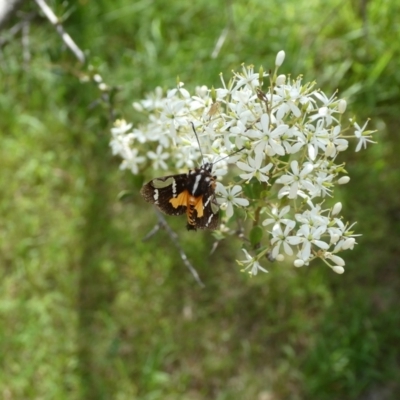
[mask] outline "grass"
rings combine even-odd
[[[171,1],[131,2],[121,0],[71,4],[50,2],[57,14],[67,16],[64,25],[81,47],[88,50],[91,62],[109,84],[124,85],[113,101],[119,116],[136,120],[130,103],[158,85],[172,87],[178,74],[189,88],[199,83],[219,85],[219,72],[239,68],[241,62],[272,66],[277,50],[287,50],[286,70],[304,74],[307,80],[317,79],[321,87],[353,94],[351,107],[363,118],[370,117],[380,129],[378,144],[363,154],[349,155],[347,166],[353,181],[339,194],[351,220],[359,220],[359,246],[346,257],[348,270],[340,277],[320,265],[294,270],[290,265],[270,264],[270,273],[251,279],[240,273],[235,262],[238,243],[226,242],[211,256],[212,238],[208,233],[185,232],[182,219],[169,219],[207,288],[201,289],[194,281],[163,231],[147,242],[140,241],[155,223],[155,216],[139,195],[140,180],[118,170],[118,160],[112,159],[108,145],[111,122],[96,87],[79,81],[81,70],[45,19],[36,18],[29,30],[31,61],[24,64],[18,35],[2,48],[0,77],[3,87],[0,97],[2,144],[0,148],[0,237],[0,395],[7,399],[255,399],[362,399],[374,395],[386,400],[399,397],[399,354],[398,189],[398,132],[399,71],[393,60],[399,51],[393,19],[397,9],[396,2],[369,2],[365,24],[360,10],[342,2],[266,2],[256,1],[228,3]],[[227,40],[216,59],[209,57],[225,24],[230,25]],[[118,192],[134,188],[132,203],[118,202]]]

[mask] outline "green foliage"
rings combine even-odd
[[[398,23],[399,6],[397,0],[364,2],[312,1],[261,1],[214,2],[105,0],[93,2],[48,2],[78,45],[87,51],[90,62],[109,85],[123,85],[113,104],[120,115],[137,119],[130,105],[156,86],[172,87],[178,75],[190,87],[203,83],[210,87],[218,82],[218,73],[238,68],[241,62],[272,68],[277,50],[286,50],[285,70],[303,74],[328,91],[338,89],[352,96],[352,109],[362,119],[369,116],[380,131],[378,145],[345,161],[352,180],[340,195],[351,220],[358,220],[359,244],[347,259],[347,273],[338,277],[322,265],[300,269],[278,263],[270,263],[268,274],[251,278],[239,272],[235,259],[240,256],[238,242],[222,242],[211,256],[213,240],[209,233],[185,232],[183,219],[168,219],[207,287],[201,290],[188,272],[164,230],[146,242],[140,241],[157,221],[151,209],[139,198],[139,180],[118,170],[118,160],[112,159],[108,144],[111,121],[96,86],[79,80],[86,67],[79,66],[46,19],[33,19],[29,33],[30,61],[23,57],[20,34],[3,46],[0,64],[1,93],[0,202],[0,393],[2,398],[83,399],[356,399],[367,398],[394,399],[399,397],[399,283],[399,167],[398,114],[400,71],[394,60],[399,59]],[[225,26],[228,30],[226,40],[215,59],[210,55]],[[118,202],[118,194],[127,189],[133,192],[130,202]],[[28,12],[36,9],[35,2],[27,2]],[[251,240],[259,240],[255,231]]]

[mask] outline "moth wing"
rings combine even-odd
[[[141,193],[145,201],[149,202],[155,205],[164,213],[168,215],[179,215],[184,214],[186,210],[186,206],[179,206],[175,208],[170,202],[171,199],[177,197],[179,193],[180,193],[186,189],[187,174],[180,174],[178,175],[171,175],[159,178],[155,178],[143,186],[141,190]]]

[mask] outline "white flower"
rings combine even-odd
[[[331,196],[333,184],[332,183],[334,176],[333,174],[329,174],[325,171],[321,170],[323,171],[317,171],[314,177],[313,178],[313,184],[315,189],[310,193],[313,197],[319,197],[319,196],[323,197],[328,196],[326,195]]]
[[[252,66],[246,67],[243,64],[242,73],[243,74],[239,74],[234,72],[234,74],[237,79],[236,84],[234,88],[236,91],[244,85],[252,87],[257,86],[259,86],[259,82],[258,80],[259,76],[259,72],[254,73],[254,69]]]
[[[217,182],[217,191],[221,196],[217,198],[218,202],[226,204],[226,215],[229,219],[233,214],[233,206],[240,206],[245,207],[249,205],[249,201],[246,199],[236,197],[241,194],[242,190],[241,186],[236,185],[231,188],[226,189],[220,182]]]
[[[366,149],[368,141],[370,143],[375,143],[375,142],[371,140],[369,134],[368,136],[364,134],[364,131],[368,123],[368,121],[363,125],[362,129],[357,123],[354,124],[356,128],[355,132],[354,133],[355,137],[359,139],[359,141],[355,150],[355,152],[358,152],[363,146],[365,150]]]
[[[262,129],[259,131],[252,131],[254,132],[258,132],[258,136],[262,138],[261,139],[256,146],[254,151],[257,155],[258,152],[262,153],[265,151],[269,156],[273,156],[277,154],[281,156],[285,156],[285,150],[281,143],[281,138],[285,133],[288,129],[288,125],[283,124],[278,126],[273,129],[271,128],[270,121],[268,114],[262,114],[260,124],[257,126]]]
[[[313,165],[307,161],[303,166],[303,168],[300,172],[298,162],[299,161],[295,160],[290,163],[292,171],[293,172],[289,172],[278,179],[277,182],[285,185],[280,191],[279,193],[287,194],[289,199],[293,199],[297,197],[299,189],[305,189],[310,191],[314,191],[315,187],[307,177],[308,173],[309,175],[313,169]]]
[[[325,228],[330,224],[330,219],[322,214],[321,207],[319,204],[315,205],[309,200],[308,204],[311,208],[305,210],[301,213],[296,213],[295,216],[296,220],[302,224],[307,224],[315,227],[324,226]]]
[[[271,163],[261,168],[261,166],[263,159],[263,154],[257,153],[255,159],[249,156],[247,159],[248,163],[237,162],[237,167],[244,171],[248,172],[246,173],[238,175],[243,179],[244,179],[248,182],[254,177],[258,179],[259,181],[264,182],[268,182],[269,178],[267,172],[272,168],[273,164]]]
[[[325,93],[319,90],[315,91],[314,90],[313,94],[316,98],[322,102],[324,106],[328,107],[331,106],[336,98],[336,92],[329,98],[327,97]]]
[[[170,98],[171,98],[179,94],[184,98],[187,99],[190,97],[190,93],[185,89],[183,88],[184,84],[183,82],[179,82],[176,88],[169,91],[167,97]]]
[[[276,115],[277,120],[283,120],[287,113],[292,112],[295,117],[299,118],[302,114],[298,105],[310,104],[316,102],[309,95],[305,94],[299,78],[292,84],[277,86],[275,89],[276,96],[274,100],[278,105]]]
[[[178,128],[180,126],[188,126],[187,116],[187,112],[185,106],[185,101],[180,99],[170,98],[164,106],[159,118],[160,118],[160,121],[168,127]]]
[[[139,170],[138,168],[138,164],[144,163],[145,159],[146,158],[142,156],[138,156],[138,150],[136,149],[126,149],[126,151],[124,155],[124,159],[120,166],[120,170],[129,169],[134,174],[138,174]]]
[[[272,218],[268,218],[263,221],[262,225],[267,226],[271,224],[274,224],[273,229],[280,226],[280,224],[284,224],[287,225],[291,220],[283,217],[290,211],[290,206],[286,206],[279,210],[277,206],[273,206],[270,213],[267,214]]]
[[[111,128],[111,132],[113,136],[122,135],[127,133],[132,127],[133,126],[132,123],[127,124],[125,120],[116,120],[114,124],[113,128]]]
[[[283,245],[283,248],[286,254],[290,256],[293,255],[293,251],[290,245],[297,245],[302,242],[302,238],[295,236],[289,236],[290,231],[294,228],[295,224],[293,220],[292,222],[287,224],[283,232],[280,226],[275,226],[271,233],[273,237],[271,240],[271,245],[273,246],[272,253],[272,258],[276,258],[279,253],[281,245]]]
[[[268,271],[262,267],[261,266],[257,260],[251,256],[250,255],[245,249],[242,249],[245,254],[246,260],[244,260],[238,261],[239,264],[245,266],[244,271],[250,269],[250,274],[254,275],[258,275],[257,274],[259,270],[267,273]]]
[[[315,126],[311,124],[307,124],[306,127],[308,135],[308,153],[310,160],[314,161],[318,155],[319,149],[326,153],[326,146],[330,143],[329,136],[329,132],[325,126],[324,120],[319,120]]]
[[[321,235],[326,231],[326,226],[321,226],[317,228],[305,224],[300,227],[297,234],[301,239],[302,244],[302,248],[298,255],[302,260],[307,261],[310,257],[313,244],[314,245],[326,251],[329,247],[329,244],[321,240],[320,239]]]
[[[342,125],[337,125],[330,131],[329,136],[330,142],[328,142],[328,146],[332,146],[332,147],[329,152],[329,156],[326,152],[329,150],[327,149],[326,149],[325,154],[330,157],[333,158],[338,154],[336,153],[344,151],[348,148],[348,141],[340,136],[342,131],[341,126]]]
[[[157,170],[161,168],[162,169],[166,170],[168,167],[164,160],[168,159],[171,156],[167,153],[163,153],[163,148],[160,144],[155,151],[157,152],[149,151],[147,154],[148,158],[149,158],[153,160],[153,168]]]

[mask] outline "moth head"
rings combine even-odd
[[[213,163],[211,163],[207,162],[203,164],[201,168],[202,169],[206,171],[211,174],[213,166]]]

